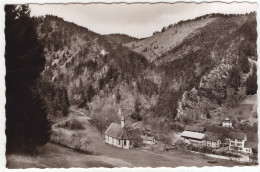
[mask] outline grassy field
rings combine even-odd
[[[30,156],[13,154],[11,155],[7,155],[7,168],[15,169],[18,168],[63,168],[80,167],[84,168],[99,167],[105,167],[109,168],[117,166],[129,166],[129,164],[122,161],[115,160],[115,159],[99,155],[90,155],[78,152],[73,150],[56,144],[50,143],[49,143],[42,147],[37,149],[38,153],[39,154],[35,157]]]
[[[84,168],[97,167],[172,167],[185,166],[189,167],[194,166],[198,167],[209,166],[226,166],[230,167],[240,165],[237,162],[207,157],[203,155],[183,150],[176,150],[169,152],[152,151],[141,149],[136,149],[126,150],[117,148],[105,143],[104,138],[100,139],[100,135],[96,129],[85,120],[90,118],[79,112],[73,110],[73,119],[79,121],[83,121],[85,130],[70,130],[66,129],[66,124],[56,128],[65,131],[59,133],[61,137],[69,136],[69,133],[84,132],[85,134],[83,140],[87,138],[90,143],[87,147],[87,153],[68,148],[67,147],[73,147],[74,142],[70,142],[70,138],[67,138],[67,142],[60,138],[64,142],[58,143],[68,146],[66,147],[56,144],[49,143],[42,147],[37,148],[38,153],[36,157],[20,155],[7,155],[7,168],[63,168],[80,167]],[[213,164],[209,163],[208,161],[217,161]]]
[[[15,169],[18,168],[67,168],[78,167],[82,168],[101,167],[111,168],[114,167],[172,167],[185,166],[189,167],[194,166],[198,167],[209,166],[225,166],[230,167],[234,166],[241,165],[236,162],[232,161],[223,160],[212,158],[186,151],[177,150],[169,152],[153,152],[145,150],[127,150],[119,149],[101,142],[98,143],[100,144],[96,143],[96,152],[102,153],[104,155],[92,155],[79,152],[56,144],[50,143],[46,144],[44,147],[38,148],[38,155],[34,157],[22,155],[7,155],[7,168]],[[214,164],[208,163],[208,161],[218,161]]]

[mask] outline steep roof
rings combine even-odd
[[[183,131],[183,134],[182,132],[181,137],[185,137],[197,139],[204,139],[202,138],[206,135],[205,134],[196,132],[188,131]]]
[[[229,121],[231,120],[227,117],[223,120],[225,121]]]
[[[258,144],[254,142],[250,142],[246,141],[244,147],[247,148],[257,149],[258,145]]]
[[[219,140],[219,137],[215,135],[208,135],[206,134],[203,139],[204,140],[217,142],[215,141]]]
[[[122,127],[118,124],[112,123],[107,129],[105,133],[105,135],[107,135],[117,139],[132,139],[132,136],[127,129],[128,128],[123,127],[125,128],[120,128]]]
[[[211,132],[206,131],[205,134],[208,135],[219,136],[217,137],[222,138],[223,137],[223,133],[219,133]]]
[[[198,132],[204,132],[205,130],[205,128],[204,127],[192,126],[188,126],[188,124],[185,128],[185,131],[189,131]]]
[[[133,138],[134,139],[141,139],[140,136],[142,133],[140,129],[136,128],[136,129],[129,130],[129,132]]]
[[[230,134],[229,135],[231,139],[236,139],[243,140],[246,135],[245,133],[239,132],[230,132]]]
[[[232,121],[227,117],[222,121],[225,122],[232,123]]]

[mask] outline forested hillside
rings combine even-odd
[[[42,75],[42,80],[37,90],[41,92],[48,105],[49,114],[50,118],[56,119],[67,115],[69,105],[75,105],[79,108],[83,108],[94,118],[98,118],[103,115],[107,120],[118,119],[117,112],[120,108],[124,109],[124,115],[129,116],[134,112],[134,105],[140,98],[145,100],[146,104],[150,104],[151,97],[157,89],[157,85],[148,80],[143,80],[146,70],[150,65],[146,58],[132,51],[118,43],[112,42],[105,37],[91,31],[86,28],[80,27],[72,23],[69,23],[60,18],[54,16],[38,17],[38,26],[37,28],[40,39],[44,42],[47,62],[46,63],[45,70]]]
[[[256,79],[251,78],[256,75],[255,64],[257,59],[256,46],[256,38],[257,38],[255,13],[251,13],[247,15],[232,15],[212,14],[200,17],[193,20],[183,21],[163,28],[161,32],[155,33],[152,37],[139,41],[132,42],[124,45],[143,55],[150,61],[154,61],[156,66],[154,70],[161,79],[158,102],[151,113],[155,116],[167,116],[176,120],[180,120],[185,123],[193,121],[202,120],[209,114],[213,117],[223,113],[224,107],[228,107],[235,106],[247,94],[255,94],[257,89],[256,84]],[[247,91],[252,87],[249,85],[254,85],[254,91],[250,93]],[[145,49],[139,48],[145,46]]]
[[[137,41],[140,39],[132,37],[128,35],[122,34],[107,34],[109,35],[104,35],[108,40],[115,43],[119,43],[124,44],[135,41]]]
[[[119,34],[105,35],[100,35],[76,24],[67,22],[60,18],[53,16],[46,16],[35,19],[38,23],[37,27],[38,35],[44,43],[46,58],[47,60],[40,85],[35,89],[41,92],[43,97],[48,103],[48,110],[50,118],[58,119],[67,115],[69,106],[74,105],[82,109],[93,118],[98,128],[101,120],[105,127],[114,121],[118,121],[120,115],[126,116],[129,123],[140,121],[161,131],[175,128],[177,124],[186,124],[206,120],[211,122],[228,109],[236,106],[246,95],[255,94],[257,89],[256,80],[256,62],[257,58],[256,47],[256,13],[252,13],[244,15],[233,15],[209,14],[192,20],[184,21],[163,28],[161,32],[155,32],[153,36],[143,39],[138,39]],[[122,113],[118,115],[118,110],[122,108]]]

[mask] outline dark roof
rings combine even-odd
[[[129,132],[133,138],[134,139],[141,139],[140,136],[142,133],[140,129],[136,128],[136,129],[129,130]]]
[[[222,138],[223,137],[223,133],[219,133],[211,132],[206,131],[205,134],[208,135],[219,136],[217,137]]]
[[[186,126],[185,129],[185,131],[189,131],[198,132],[204,132],[205,130],[205,128],[204,127],[192,126]]]
[[[241,132],[230,132],[229,137],[232,139],[236,139],[243,140],[246,134]]]
[[[122,127],[118,124],[112,123],[107,129],[105,133],[105,135],[107,135],[117,139],[132,139],[132,136],[127,129],[128,128],[123,127],[125,128],[120,128]]]
[[[216,142],[219,138],[218,136],[214,135],[208,135],[206,134],[203,139],[203,140],[212,141]]]
[[[230,121],[231,123],[231,120],[227,117],[222,121]]]
[[[244,147],[247,148],[257,149],[258,145],[257,143],[253,142],[246,141]]]

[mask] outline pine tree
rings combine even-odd
[[[246,91],[247,95],[253,95],[257,93],[257,87],[258,89],[257,82],[257,69],[255,64],[253,67],[253,70],[252,75],[249,76],[246,81]]]
[[[119,89],[118,87],[116,94],[116,102],[119,103],[121,99],[121,95],[119,91]]]
[[[237,67],[235,67],[231,69],[229,83],[230,81],[230,87],[234,89],[234,92],[236,95],[238,90],[239,92],[239,88],[241,84],[241,79],[239,71]]]
[[[239,60],[240,62],[240,66],[243,72],[244,73],[248,73],[250,70],[250,64],[248,58],[248,57],[242,54]]]
[[[47,119],[46,107],[39,95],[33,92],[31,88],[35,83],[41,72],[43,71],[45,62],[43,47],[37,37],[34,19],[30,18],[30,10],[28,5],[6,5],[5,8],[6,17],[5,24],[5,33],[6,45],[5,50],[6,72],[6,130],[7,142],[6,147],[7,153],[15,151],[16,153],[18,151],[35,153],[36,146],[44,145],[49,139],[50,133],[50,123]]]
[[[87,95],[88,100],[90,103],[95,94],[95,90],[94,90],[92,85],[90,84],[88,88]]]
[[[63,116],[67,116],[68,114],[68,110],[70,105],[68,97],[67,90],[68,89],[64,88],[63,88],[62,92],[63,90],[62,103],[62,110]]]

